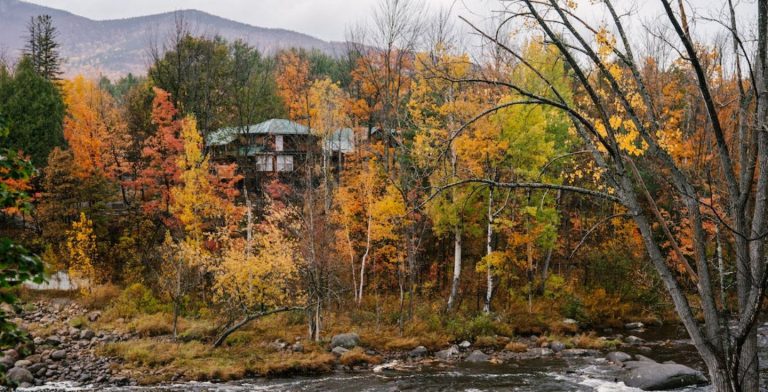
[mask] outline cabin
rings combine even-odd
[[[296,122],[285,119],[271,119],[261,123],[242,127],[227,127],[212,132],[206,138],[206,146],[212,160],[218,162],[236,162],[246,177],[255,178],[270,173],[288,177],[295,177],[297,172],[303,168],[311,151],[319,158],[324,151],[331,159],[334,168],[340,169],[343,164],[344,156],[355,150],[354,133],[351,128],[343,128],[333,132],[323,140],[307,127]]]

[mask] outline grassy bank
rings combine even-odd
[[[555,301],[542,299],[534,301],[531,314],[524,308],[487,315],[463,309],[452,313],[444,313],[442,301],[419,301],[411,319],[400,325],[397,299],[363,304],[360,308],[348,309],[331,307],[324,312],[322,341],[316,342],[306,340],[306,315],[300,312],[278,314],[254,321],[229,336],[221,347],[213,348],[212,343],[225,321],[204,307],[189,305],[179,320],[177,340],[172,339],[173,320],[169,307],[153,296],[152,292],[139,284],[123,289],[112,286],[97,287],[88,295],[24,293],[25,300],[74,301],[100,315],[94,322],[84,315],[68,319],[69,326],[123,334],[126,340],[104,344],[97,349],[97,354],[121,359],[122,371],[143,385],[174,380],[232,380],[247,377],[322,373],[332,371],[336,366],[362,368],[396,357],[418,346],[424,346],[432,353],[464,340],[470,341],[474,348],[492,351],[524,352],[533,347],[544,347],[556,340],[568,348],[613,349],[621,342],[598,337],[587,324],[565,321],[565,315]],[[352,350],[339,357],[329,352],[329,342],[333,334],[355,332],[359,334],[362,348]],[[46,336],[55,332],[56,325],[40,329],[30,326],[33,336]],[[598,327],[615,326],[631,319],[617,319]],[[653,322],[658,320],[658,316],[650,314],[641,321]]]

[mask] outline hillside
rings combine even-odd
[[[64,69],[66,75],[81,73],[92,75],[102,74],[110,76],[118,76],[131,72],[135,74],[145,74],[148,63],[148,50],[151,42],[162,41],[174,27],[176,18],[180,14],[195,34],[213,35],[217,34],[229,40],[242,39],[267,53],[283,48],[295,47],[320,50],[333,55],[344,48],[343,43],[327,42],[311,36],[289,30],[257,27],[237,22],[195,10],[187,10],[116,20],[93,20],[64,11],[16,0],[0,0],[0,53],[12,59],[17,58],[24,45],[27,24],[31,17],[42,14],[51,15],[58,30],[62,56],[68,59]]]

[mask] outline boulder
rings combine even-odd
[[[615,352],[611,352],[606,355],[606,360],[615,364],[621,365],[621,364],[632,359],[631,355],[628,354],[623,352],[617,351],[613,351]]]
[[[643,339],[632,335],[629,336],[625,338],[625,342],[635,345],[645,342]]]
[[[627,386],[637,388],[644,390],[662,390],[682,388],[687,386],[703,384],[708,382],[702,373],[686,366],[677,364],[661,364],[653,362],[638,362],[644,365],[631,369],[628,375],[624,381]]]
[[[436,352],[435,355],[436,358],[445,361],[449,361],[454,359],[459,355],[459,351],[458,346],[454,345],[447,349]]]
[[[0,366],[1,364],[4,369],[9,369],[13,367],[16,361],[14,358],[6,355],[7,356],[0,357]]]
[[[359,345],[360,341],[359,335],[356,333],[345,333],[343,334],[339,334],[332,337],[331,348],[342,347],[347,349],[351,349]]]
[[[479,350],[474,350],[470,355],[465,358],[466,363],[467,362],[474,363],[484,363],[489,361],[490,358],[491,357]]]
[[[428,353],[428,349],[424,346],[418,346],[409,352],[409,357],[414,358],[420,358],[426,356]]]
[[[642,329],[646,326],[641,322],[632,322],[625,324],[625,329],[630,330],[635,330]]]
[[[557,341],[553,341],[555,342],[550,343],[549,347],[553,352],[558,353],[566,349],[566,347],[564,343]]]
[[[19,385],[23,383],[34,383],[34,377],[30,371],[24,368],[17,367],[13,367],[6,373],[6,377],[9,382],[15,385]]]
[[[9,349],[4,351],[3,352],[3,356],[6,357],[10,358],[14,361],[18,360],[19,359],[19,355],[16,349]]]
[[[471,347],[471,343],[469,341],[465,340],[460,343],[459,343],[458,347],[461,349],[467,349]]]
[[[348,352],[349,350],[343,347],[339,346],[335,347],[330,351],[335,355],[339,357]]]
[[[575,320],[570,318],[567,318],[563,320],[562,323],[568,325],[574,325],[579,323]]]

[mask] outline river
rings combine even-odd
[[[347,392],[358,391],[381,392],[410,391],[438,392],[461,391],[471,392],[490,391],[545,392],[575,391],[594,392],[619,392],[640,391],[615,380],[622,372],[600,357],[576,357],[570,358],[544,357],[537,359],[507,362],[502,364],[473,365],[462,363],[453,365],[445,364],[419,365],[401,370],[385,370],[378,372],[339,372],[322,376],[264,379],[253,379],[220,384],[195,382],[149,387],[120,387],[101,389],[116,392],[178,392],[182,391],[203,392],[234,392],[257,391],[298,392],[331,391]],[[635,335],[645,339],[650,350],[643,351],[638,347],[627,347],[620,349],[631,354],[643,354],[659,362],[674,361],[705,372],[703,364],[681,328],[675,325],[661,328],[651,328]],[[761,369],[763,388],[768,388],[768,323],[761,327]],[[59,384],[26,389],[26,391],[91,391],[86,387],[76,387],[64,384]],[[709,386],[684,388],[676,390],[689,392],[710,391]]]

